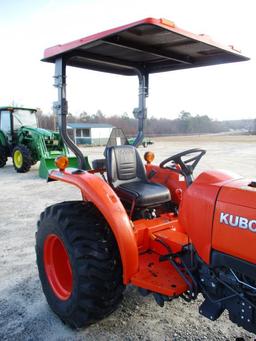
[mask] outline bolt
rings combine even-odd
[[[210,316],[211,321],[213,318],[213,316]]]
[[[211,283],[212,287],[216,287],[215,283],[211,282],[213,283]]]
[[[244,319],[244,316],[241,316],[241,319]]]
[[[250,307],[249,305],[249,309],[252,309],[251,305]]]
[[[250,319],[247,319],[247,322],[250,322]]]
[[[242,303],[243,307],[245,304],[243,301]]]
[[[240,311],[244,312],[244,309],[243,309]]]

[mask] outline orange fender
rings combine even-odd
[[[49,175],[49,179],[59,180],[74,185],[80,189],[84,200],[92,202],[99,210],[103,215],[108,223],[116,239],[121,257],[123,269],[123,278],[124,284],[127,284],[132,276],[138,271],[138,248],[132,225],[126,212],[121,202],[115,193],[109,185],[99,177],[87,172],[77,174],[73,174],[68,170],[62,171],[56,170],[52,170]]]

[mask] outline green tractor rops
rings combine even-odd
[[[23,173],[28,172],[31,166],[40,161],[39,176],[43,178],[48,178],[48,170],[56,168],[54,160],[61,155],[66,155],[69,159],[69,167],[73,168],[78,168],[77,158],[74,156],[70,156],[67,147],[65,146],[59,133],[54,131],[38,128],[36,114],[36,109],[21,108],[15,107],[0,107],[0,168],[5,166],[8,157],[12,157],[14,167],[18,173]],[[90,167],[87,158],[84,159],[88,169]]]

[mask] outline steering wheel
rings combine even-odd
[[[174,155],[162,161],[159,166],[162,168],[166,168],[176,172],[184,176],[188,184],[192,184],[192,175],[195,168],[198,163],[202,157],[206,152],[206,150],[200,149],[194,148],[196,149],[190,149]],[[176,165],[168,166],[165,165],[171,162],[172,162]],[[187,156],[191,155],[192,153],[192,156],[187,158],[184,160],[181,159]],[[180,167],[176,167],[177,164]]]

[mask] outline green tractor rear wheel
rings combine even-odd
[[[74,328],[80,328],[96,322],[113,312],[121,301],[124,288],[122,277],[122,266],[118,247],[114,237],[105,219],[93,204],[80,201],[74,201],[60,203],[49,207],[41,214],[36,237],[36,249],[38,269],[43,291],[50,306],[63,322]]]
[[[32,163],[32,159],[31,154],[28,148],[24,145],[21,145],[21,144],[14,147],[12,155],[13,163],[15,170],[19,173],[23,173],[28,172],[31,167]]]
[[[6,165],[7,159],[7,155],[6,150],[4,146],[0,146],[0,168],[4,167]]]

